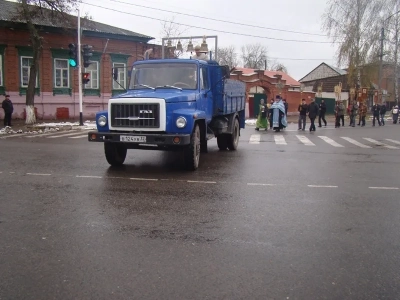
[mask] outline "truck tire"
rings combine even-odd
[[[191,141],[190,145],[185,148],[184,153],[184,163],[187,170],[189,170],[193,171],[197,169],[199,165],[200,157],[200,142],[201,138],[199,125],[197,124],[196,123],[193,132],[191,136]]]
[[[239,120],[236,117],[235,119],[233,129],[233,133],[228,135],[227,138],[227,145],[228,149],[232,151],[237,150],[239,142],[240,130]]]
[[[121,166],[124,162],[126,157],[127,151],[127,150],[126,146],[122,144],[109,143],[105,142],[104,145],[105,154],[107,162],[112,166]]]
[[[227,139],[228,135],[222,134],[217,136],[217,143],[218,147],[221,151],[225,151],[227,149],[228,145],[228,141]]]

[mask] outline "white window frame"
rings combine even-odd
[[[3,80],[3,63],[2,65],[3,60],[3,56],[4,55],[0,54],[0,86],[3,86],[4,85]]]
[[[115,68],[115,65],[123,65],[123,68],[118,70],[118,75],[117,84],[113,79],[113,90],[122,90],[126,89],[127,80],[126,63],[116,62],[113,63],[113,68]],[[121,73],[124,74],[124,84],[121,84],[120,80],[121,76]],[[123,88],[118,84],[119,82],[123,87]]]
[[[86,84],[84,84],[84,88],[87,89],[93,89],[97,90],[100,88],[99,79],[99,62],[95,61],[93,61],[91,65],[96,64],[96,70],[91,70],[87,68],[86,67],[84,73],[90,73],[90,77],[89,75],[90,81]],[[93,71],[96,71],[97,75],[96,79],[97,85],[97,87],[93,87],[94,78],[93,73]]]
[[[69,61],[68,59],[58,58],[54,58],[53,62],[54,74],[54,80],[53,87],[56,88],[70,88],[70,74]],[[57,86],[56,83],[56,72],[58,69],[61,70],[67,70],[68,74],[67,77],[68,81],[68,85],[66,86]],[[67,67],[65,68],[56,68],[56,60],[65,61],[67,62]],[[63,83],[63,77],[61,77],[61,83],[62,85]],[[62,76],[63,72],[61,72],[61,76]]]
[[[33,57],[29,56],[20,56],[20,81],[21,87],[27,88],[29,84],[30,72],[30,65],[29,67],[23,66],[23,64],[22,62],[24,58],[31,59],[33,60]],[[24,85],[23,80],[23,68],[28,68],[28,84],[26,85]],[[39,70],[37,70],[36,83],[35,88],[39,87],[38,86],[38,80]]]

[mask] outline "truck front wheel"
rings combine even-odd
[[[104,143],[104,147],[106,159],[108,163],[112,166],[121,166],[124,162],[126,157],[127,151],[127,150],[126,146],[122,144],[108,143]]]
[[[200,142],[201,138],[199,125],[197,124],[196,124],[192,134],[191,139],[190,145],[185,148],[184,153],[184,160],[185,166],[188,170],[192,170],[192,171],[197,169],[199,165],[200,155]]]

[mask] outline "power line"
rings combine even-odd
[[[220,30],[207,28],[193,25],[189,25],[172,21],[169,21],[172,23],[183,26],[187,26],[193,28],[212,31],[217,32],[229,34],[236,35],[251,37],[280,41],[289,42],[308,43],[312,43],[327,44],[332,42],[315,41],[303,40],[297,40],[285,39],[275,38],[263,36],[252,35],[248,34],[244,34],[232,32]],[[121,13],[135,16],[154,20],[161,21],[166,21],[161,19],[153,17],[146,16],[140,15],[118,10],[97,5],[85,2],[81,2],[83,3],[92,6],[105,9],[108,10]]]
[[[109,0],[109,1],[128,5],[140,7],[159,11],[188,16],[197,18],[209,20],[226,23],[236,25],[245,26],[254,28],[258,28],[276,31],[307,35],[322,36],[326,37],[326,34],[308,33],[304,32],[287,30],[274,28],[248,24],[230,21],[218,19],[207,17],[190,14],[174,11],[157,8],[142,5],[115,0]]]

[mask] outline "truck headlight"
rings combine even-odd
[[[98,118],[97,122],[100,127],[102,127],[106,126],[107,122],[107,118],[103,115],[102,115]]]
[[[186,118],[185,118],[181,116],[182,117],[178,117],[176,121],[176,126],[179,128],[184,128],[186,126],[187,122]]]

